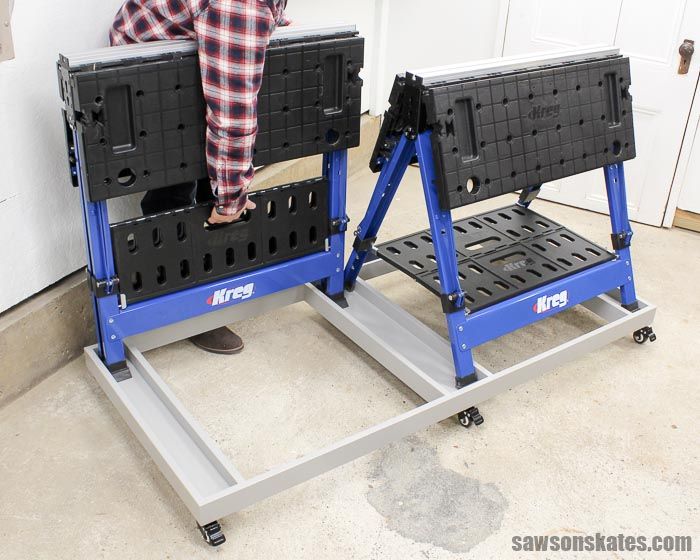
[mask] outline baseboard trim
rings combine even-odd
[[[698,213],[677,209],[675,215],[673,226],[681,228],[691,230],[696,232],[700,232],[700,214]]]

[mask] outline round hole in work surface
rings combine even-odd
[[[482,106],[481,103],[476,103],[475,107],[477,110],[481,110]]]
[[[327,143],[331,145],[335,145],[339,140],[340,136],[339,132],[334,129],[331,129],[327,131],[326,135],[326,139]]]
[[[183,162],[180,165],[180,169],[183,170],[187,169],[187,163]]]
[[[472,177],[467,180],[466,187],[466,189],[469,194],[475,194],[479,191],[480,187],[480,180],[476,177]]]
[[[528,96],[529,101],[530,100],[533,100],[534,98],[534,94],[532,93],[531,92]]]
[[[121,186],[128,187],[132,186],[136,181],[136,174],[133,169],[129,168],[124,168],[119,172],[117,177],[117,181]]]
[[[449,108],[447,112],[448,117],[449,116],[452,116],[454,114],[454,110],[451,108]]]
[[[286,67],[285,69],[283,69],[282,73],[285,77],[286,76],[289,74],[289,71]]]
[[[185,125],[181,123],[180,123],[177,128],[179,131],[183,131],[185,129]]]
[[[96,104],[101,104],[103,101],[103,97],[101,96],[97,96],[94,101],[95,101]]]
[[[137,90],[136,92],[136,96],[139,97],[145,96],[144,95],[144,91],[142,90]]]
[[[290,110],[289,106],[284,106],[282,110],[283,110],[284,113],[289,113],[290,111]]]
[[[140,137],[143,138],[147,137],[148,135],[147,131],[143,130],[141,130],[139,134]]]
[[[613,154],[617,156],[621,154],[622,152],[622,145],[620,141],[619,140],[615,140],[612,145],[612,150]]]

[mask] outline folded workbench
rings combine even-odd
[[[628,334],[640,342],[656,338],[650,326],[656,309],[635,295],[630,248],[632,234],[626,210],[623,162],[635,156],[628,61],[612,48],[504,59],[406,73],[397,77],[371,164],[380,175],[366,215],[357,228],[351,259],[345,264],[347,149],[358,145],[363,41],[352,25],[322,28],[294,28],[276,32],[268,50],[261,94],[256,165],[323,153],[322,176],[253,193],[258,207],[238,222],[219,228],[205,228],[210,202],[111,224],[106,200],[206,178],[204,151],[205,113],[194,43],[166,42],[114,48],[60,57],[59,70],[71,174],[81,196],[98,344],[86,349],[87,366],[194,516],[206,541],[215,546],[226,541],[217,520],[454,414],[466,426],[484,421],[475,405],[515,385]],[[287,464],[246,480],[192,417],[143,355],[148,350],[303,300],[423,398],[426,404]],[[529,209],[543,182],[603,167],[612,219],[612,251]],[[493,372],[473,361],[472,350],[490,340],[580,304],[602,317],[605,325],[503,371]],[[380,227],[409,164],[419,164],[430,228],[400,239],[377,243]],[[370,280],[396,269],[405,273],[438,296],[436,310],[446,314],[449,336],[447,340],[376,291]],[[450,211],[470,203],[520,190],[518,203],[453,223]]]

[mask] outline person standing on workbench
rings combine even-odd
[[[283,14],[288,0],[127,0],[117,14],[110,35],[111,46],[162,40],[192,39],[197,41],[204,95],[207,105],[207,131],[206,154],[211,187],[216,200],[209,222],[213,224],[229,223],[238,219],[248,209],[255,209],[255,204],[247,198],[247,190],[254,176],[253,153],[257,131],[257,97],[261,86],[266,49],[271,35],[276,27],[290,24]],[[148,192],[140,204],[145,215],[195,204],[197,184],[188,183]],[[236,353],[243,349],[242,339],[227,328],[223,327],[190,338],[196,346],[210,352],[228,354]]]

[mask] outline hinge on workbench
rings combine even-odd
[[[364,239],[359,238],[361,237],[356,237],[353,245],[353,249],[358,253],[368,252],[372,250],[375,243],[376,243],[377,237],[375,237]]]
[[[621,249],[627,248],[631,246],[631,240],[634,233],[630,230],[625,232],[615,233],[611,235],[613,249],[617,251]]]
[[[88,270],[86,270],[88,286],[91,292],[98,298],[107,297],[107,296],[116,295],[119,285],[119,278],[115,276],[109,279],[101,280],[96,279],[92,273]]]
[[[465,292],[455,292],[450,294],[441,294],[440,298],[443,312],[446,314],[464,310],[466,307]]]
[[[347,215],[342,218],[338,218],[330,222],[330,234],[334,235],[346,232],[347,230],[347,226],[350,221]]]

